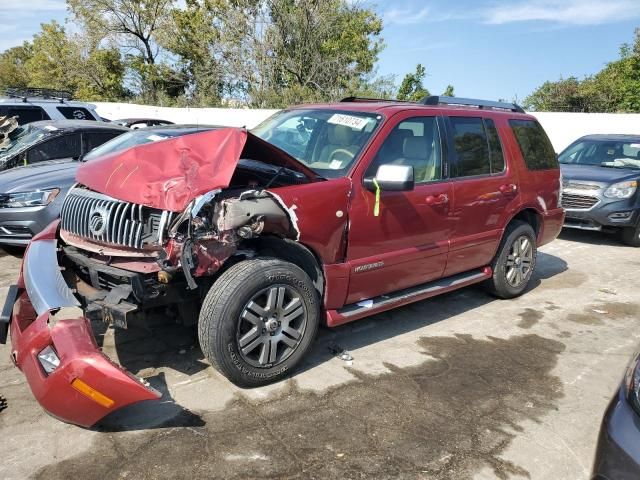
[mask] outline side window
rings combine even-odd
[[[50,119],[46,112],[40,107],[32,106],[27,106],[23,107],[9,107],[7,110],[7,116],[11,117],[16,116],[18,117],[18,123],[21,125],[37,121]]]
[[[452,130],[454,149],[457,156],[457,161],[453,169],[453,177],[462,177],[482,175],[487,175],[491,173],[491,164],[489,148],[489,140],[484,127],[483,119],[474,117],[450,117],[450,123]]]
[[[79,157],[81,152],[80,145],[80,133],[65,135],[48,140],[34,146],[28,151],[27,160],[29,164],[49,160],[67,158],[75,158]]]
[[[490,155],[491,174],[495,174],[503,172],[505,169],[505,161],[499,134],[494,122],[492,119],[485,118],[484,123],[488,138]]]
[[[87,154],[86,153],[121,134],[123,132],[95,132],[91,133],[83,133],[83,153]]]
[[[56,108],[66,119],[89,120],[96,120],[92,114],[86,109],[81,107],[61,106]]]
[[[553,147],[545,132],[538,122],[531,120],[510,120],[509,122],[517,140],[526,165],[529,170],[542,170],[559,168],[558,160]]]
[[[367,169],[365,176],[370,177],[375,176],[379,165],[386,164],[408,165],[413,167],[415,184],[424,183],[442,179],[442,155],[440,134],[436,117],[414,117],[401,122],[391,131],[380,148],[377,155]]]

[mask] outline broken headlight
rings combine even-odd
[[[60,364],[60,359],[55,351],[52,346],[48,346],[38,353],[37,357],[43,369],[46,373],[48,375],[54,372],[58,368]]]

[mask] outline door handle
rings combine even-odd
[[[440,194],[435,196],[431,195],[427,196],[425,200],[427,205],[431,206],[442,205],[446,204],[450,201],[447,194]]]
[[[513,194],[517,192],[517,185],[513,184],[504,184],[499,187],[499,189],[501,193],[506,195]]]

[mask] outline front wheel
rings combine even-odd
[[[213,285],[204,300],[200,315],[198,332],[201,348],[214,367],[234,383],[242,387],[256,387],[275,381],[285,376],[294,368],[309,349],[318,329],[320,310],[320,298],[311,280],[305,272],[294,264],[277,259],[258,258],[240,262],[222,274]]]
[[[640,247],[640,221],[637,226],[624,228],[621,233],[621,237],[623,242],[628,245],[635,247]]]
[[[516,297],[522,294],[526,288],[532,276],[535,266],[537,253],[535,232],[530,224],[520,221],[513,221],[507,228],[497,253],[492,263],[493,275],[486,283],[487,290],[492,294],[500,298],[507,299]]]

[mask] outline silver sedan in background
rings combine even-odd
[[[103,155],[118,152],[135,146],[210,129],[209,126],[170,125],[129,131],[93,149],[78,161],[71,159],[49,161],[0,172],[0,246],[26,246],[33,237],[58,217],[66,194],[75,182],[75,173],[81,162],[90,161]]]

